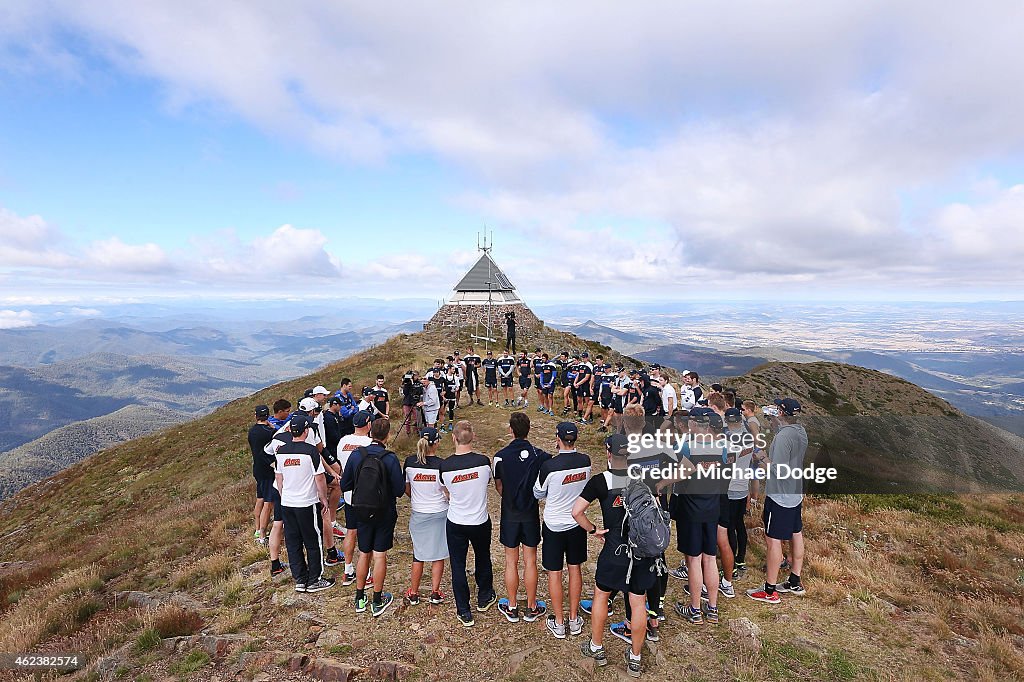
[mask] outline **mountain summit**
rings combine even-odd
[[[252,544],[253,480],[245,437],[254,405],[297,396],[316,383],[334,388],[346,376],[358,387],[382,372],[394,392],[403,373],[470,344],[468,331],[439,330],[399,336],[301,378],[275,385],[230,403],[203,418],[110,448],[26,489],[4,504],[0,521],[0,652],[80,651],[90,659],[84,679],[281,679],[594,680],[596,670],[578,654],[579,642],[551,639],[542,622],[510,624],[494,610],[478,615],[476,628],[467,631],[457,623],[450,595],[442,605],[398,606],[377,620],[354,612],[351,587],[314,595],[296,595],[288,581],[269,577],[266,551]],[[694,628],[669,613],[659,643],[648,646],[644,674],[652,679],[678,674],[749,679],[937,677],[1006,678],[1024,676],[1024,521],[1019,496],[917,496],[893,494],[808,498],[805,511],[807,596],[771,607],[740,598],[721,601],[722,625]],[[897,410],[969,429],[974,422],[921,390],[888,376],[828,362],[812,368],[775,362],[729,382],[744,396],[763,400],[791,392],[807,402],[809,419],[873,418]],[[459,408],[458,416],[475,423],[478,450],[489,455],[508,442],[507,409],[475,406]],[[586,349],[632,365],[633,361],[597,343],[544,327],[524,332],[523,345],[553,351]],[[409,576],[408,498],[401,499],[395,550],[389,554],[388,588],[400,595]],[[763,537],[756,513],[747,519],[751,531],[750,572],[737,591],[757,585],[763,575]],[[550,449],[557,419],[534,413],[531,441]],[[602,434],[583,426],[579,446],[604,470]],[[592,588],[597,546],[591,541],[589,562],[584,566],[585,593]],[[400,434],[393,447],[402,456],[413,451],[413,439]],[[609,637],[611,666],[621,666],[622,644]],[[505,558],[495,535],[492,552],[498,577]],[[667,604],[683,597],[681,582],[671,580]],[[863,449],[886,447],[900,434],[872,433],[886,439]],[[985,463],[1020,456],[1007,447]],[[497,495],[490,493],[491,519],[499,519]],[[680,559],[672,546],[667,559],[672,566]],[[393,399],[396,431],[402,414]],[[549,593],[542,571],[540,595]],[[612,619],[622,618],[621,597]]]

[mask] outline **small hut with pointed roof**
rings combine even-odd
[[[424,326],[425,329],[452,328],[478,326],[483,330],[490,326],[493,332],[500,336],[504,334],[505,314],[514,310],[518,328],[537,328],[543,324],[523,302],[515,287],[490,256],[489,247],[455,286],[451,297]]]

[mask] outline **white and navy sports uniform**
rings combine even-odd
[[[415,454],[406,459],[404,467],[406,484],[409,486],[411,510],[409,524],[409,529],[413,544],[413,561],[430,562],[445,559],[449,556],[446,537],[446,521],[449,504],[444,494],[440,479],[440,466],[443,460],[435,456],[428,456],[421,464]]]
[[[486,357],[481,361],[481,365],[484,369],[485,377],[484,379],[486,388],[496,388],[498,383],[497,374],[497,369],[498,363],[496,359],[492,357]]]
[[[498,377],[503,388],[510,388],[513,383],[513,379],[514,369],[516,365],[516,360],[510,356],[499,358],[497,363],[498,369]]]
[[[549,361],[541,365],[537,379],[539,387],[544,395],[552,395],[554,392],[555,383],[558,370],[556,363]]]
[[[564,563],[579,565],[585,562],[587,557],[587,533],[580,527],[572,516],[572,507],[590,478],[591,470],[591,458],[587,455],[574,450],[562,452],[541,464],[537,481],[534,486],[534,497],[546,500],[543,518],[543,531],[542,566],[549,571],[562,571]]]
[[[373,439],[366,435],[358,435],[353,433],[342,437],[337,446],[337,461],[340,469],[343,473],[351,455],[356,449],[370,445]],[[352,501],[352,491],[342,493],[345,504],[345,529],[356,530],[356,517],[351,507]]]
[[[493,593],[493,570],[490,551],[492,525],[487,509],[488,490],[491,479],[491,463],[488,457],[479,453],[454,454],[443,460],[439,467],[442,484],[449,494],[449,505],[447,513],[446,534],[451,566],[452,589],[459,615],[470,613],[470,594],[466,571],[466,562],[469,545],[473,547],[475,558],[475,580],[477,585],[479,603],[487,603]]]
[[[656,584],[655,558],[636,558],[630,571],[630,560],[623,548],[625,541],[624,531],[628,536],[628,523],[624,524],[626,517],[623,499],[624,491],[630,480],[626,469],[610,469],[591,478],[579,496],[591,504],[595,499],[600,502],[604,526],[608,531],[604,537],[604,543],[598,558],[595,579],[598,589],[609,593],[620,592],[640,595],[647,594]],[[630,572],[630,579],[627,584],[626,574]]]
[[[611,389],[617,374],[612,371],[611,365],[606,363],[601,366],[601,370],[597,376],[598,396],[601,408],[608,409],[612,408],[613,396]]]
[[[291,572],[296,584],[307,585],[317,582],[322,576],[322,516],[323,510],[315,478],[325,474],[324,464],[316,447],[304,441],[292,441],[279,445],[275,454],[277,476],[280,483],[281,508],[284,524],[284,536]]]

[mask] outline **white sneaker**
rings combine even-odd
[[[555,638],[561,639],[565,639],[566,637],[565,625],[556,623],[555,617],[553,614],[548,616],[546,623],[547,628]]]
[[[573,636],[577,636],[582,633],[584,624],[584,620],[581,616],[577,616],[576,620],[571,620],[571,619],[567,621],[568,625],[569,634]]]

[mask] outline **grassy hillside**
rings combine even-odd
[[[0,651],[83,651],[100,661],[79,677],[139,679],[224,679],[269,674],[269,679],[310,679],[301,656],[314,657],[321,671],[332,660],[360,668],[360,678],[616,680],[623,646],[609,636],[612,666],[597,673],[578,656],[577,642],[552,640],[541,622],[511,626],[494,610],[480,616],[474,629],[464,629],[455,621],[453,605],[397,607],[378,620],[352,612],[352,587],[314,595],[296,596],[288,582],[269,580],[265,552],[251,544],[252,481],[245,437],[253,405],[295,395],[318,382],[333,388],[344,375],[360,386],[382,371],[395,389],[400,373],[466,343],[447,333],[403,335],[305,377],[270,387],[195,421],[116,446],[21,492],[0,509]],[[1003,679],[1024,674],[1024,498],[1008,496],[925,497],[890,495],[808,500],[805,518],[809,560],[804,575],[809,595],[774,608],[741,598],[722,602],[722,625],[693,628],[670,614],[661,641],[644,659],[647,678],[824,679]],[[507,441],[507,410],[474,406],[459,412],[477,425],[480,451],[492,453]],[[408,500],[403,498],[387,584],[397,596],[404,589],[409,573]],[[584,342],[568,334],[547,330],[525,342],[548,349],[581,348]],[[751,517],[751,576],[737,588],[752,587],[761,576],[763,537]],[[855,385],[831,377],[837,404],[872,410]],[[556,419],[536,416],[533,437],[540,446],[550,444]],[[755,372],[746,395],[769,396],[768,374]],[[585,427],[579,449],[600,454],[600,435]],[[906,409],[948,410],[921,392]],[[772,372],[799,388],[790,367],[778,366]],[[499,583],[504,559],[495,537],[493,556]],[[205,640],[160,640],[195,632],[210,635]],[[412,440],[400,437],[394,448],[402,455],[411,451]],[[681,596],[681,584],[671,581],[669,602]],[[586,346],[615,360],[617,354],[592,343]],[[593,563],[584,566],[586,584],[592,585]],[[497,520],[497,497],[491,494],[492,517]],[[292,673],[273,666],[291,663]]]

